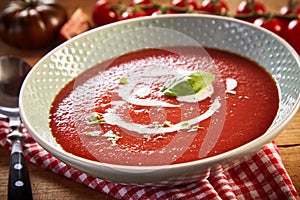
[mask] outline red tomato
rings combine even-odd
[[[287,29],[288,25],[294,18],[282,17],[278,17],[278,20],[280,20],[282,24],[284,29]]]
[[[171,6],[179,7],[184,8],[188,7],[190,9],[194,10],[198,9],[199,5],[198,7],[198,4],[196,0],[172,0],[171,2]]]
[[[295,12],[296,16],[298,16],[300,19],[300,7],[298,7]]]
[[[284,16],[287,16],[293,13],[292,7],[291,9],[289,5],[286,5],[280,8],[280,14]]]
[[[199,8],[198,2],[195,0],[188,0],[187,3],[190,11],[191,10],[198,10]]]
[[[146,15],[151,16],[151,15],[155,15],[155,13],[159,13],[160,9],[160,6],[157,4],[152,4],[154,5],[146,6],[140,6],[141,9],[145,11]]]
[[[172,0],[171,2],[171,6],[179,7],[184,8],[187,6],[186,3],[186,1],[184,0]]]
[[[264,5],[256,0],[243,0],[239,5],[236,11],[237,15],[237,18],[239,18],[245,21],[252,23],[257,19],[260,17],[258,16],[266,13],[266,9]]]
[[[188,12],[188,5],[186,1],[187,0],[172,0],[171,3],[171,5],[166,12],[166,14],[173,14],[184,13]]]
[[[280,19],[286,29],[288,26],[288,25],[292,19],[293,20],[296,16],[295,9],[298,3],[299,2],[289,1],[288,0],[288,5],[285,5],[281,7],[279,12],[281,17],[280,18]]]
[[[254,22],[254,24],[262,27],[267,29],[280,36],[283,36],[284,29],[283,25],[280,20],[276,18],[266,19],[262,17],[257,19]]]
[[[175,7],[171,7],[173,8],[169,8],[166,12],[165,14],[174,14],[187,13],[187,9],[182,8],[180,9],[179,7],[179,9]]]
[[[160,5],[158,4],[153,3],[152,0],[132,0],[131,5],[130,3],[131,7],[139,6],[138,7],[138,8],[143,10],[147,13],[145,14],[150,16],[154,13],[158,12],[160,8]]]
[[[110,5],[108,1],[106,0],[98,0],[95,5],[92,13],[92,17],[94,22],[97,26],[99,26],[111,23],[118,21],[118,17],[117,12],[110,8]]]
[[[152,0],[132,0],[131,5],[131,6],[138,5],[151,5],[152,4]]]
[[[298,1],[293,0],[289,0],[287,5],[282,6],[280,9],[280,14],[284,16],[296,17],[297,15],[297,11],[299,15],[300,13],[300,6],[298,9],[297,7],[299,3]]]
[[[266,10],[265,5],[256,0],[243,0],[239,5],[236,11],[236,12],[238,16],[237,17],[245,21],[251,22],[252,23],[257,19],[258,19],[260,15],[262,15],[266,13]]]
[[[239,5],[236,12],[238,15],[251,14],[262,14],[266,13],[266,9],[264,5],[258,1],[256,0],[246,1],[248,0],[243,0]]]
[[[298,3],[299,2],[296,2],[289,0],[287,5],[285,5],[281,7],[279,13],[281,14],[278,17],[278,18],[281,22],[283,25],[284,29],[282,37],[287,40],[288,40],[288,26],[291,21],[296,17],[295,13],[295,9]]]
[[[300,7],[297,8],[297,7],[299,3],[298,1],[289,0],[287,5],[282,6],[280,9],[280,14],[282,17],[280,19],[284,26],[286,30],[284,33],[284,39],[286,39],[288,38],[287,34],[289,34],[286,32],[290,32],[288,30],[289,23],[294,19],[298,17],[296,16],[300,17]]]
[[[59,33],[60,39],[61,41],[65,41],[73,37],[86,31],[90,29],[91,27],[88,14],[83,11],[83,9],[79,8],[75,10],[75,11],[71,16],[70,18],[63,26],[60,30]]]
[[[142,9],[135,9],[131,7],[132,8],[127,9],[126,11],[122,13],[119,19],[120,20],[124,20],[136,18],[140,17],[147,16],[147,13]]]
[[[287,31],[287,40],[291,45],[297,52],[300,56],[300,36],[299,38],[300,32],[300,19],[294,19],[289,23]]]
[[[222,0],[203,0],[199,9],[201,11],[206,12],[210,14],[228,14],[226,13],[230,10],[229,9],[226,3]]]

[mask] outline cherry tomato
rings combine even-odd
[[[300,36],[299,38],[300,32],[300,19],[294,19],[289,23],[287,31],[287,40],[291,45],[297,52],[300,56]]]
[[[281,15],[286,16],[291,15],[293,12],[292,7],[291,9],[289,5],[284,5],[286,6],[281,7],[279,12],[280,12]]]
[[[179,7],[184,8],[187,6],[186,3],[186,1],[184,0],[172,0],[171,2],[171,6]]]
[[[120,18],[118,19],[120,20],[124,20],[136,18],[140,17],[147,16],[147,13],[142,9],[130,7],[131,8],[129,8],[121,14]]]
[[[164,13],[167,14],[175,14],[186,13],[189,11],[185,8],[175,7],[171,7]]]
[[[285,28],[287,29],[288,25],[290,22],[291,21],[296,18],[296,8],[298,4],[298,2],[291,0],[289,0],[287,5],[282,6],[280,9],[279,13],[280,13],[279,17]]]
[[[150,16],[151,15],[154,13],[158,12],[160,8],[160,5],[152,2],[152,0],[132,0],[131,4],[129,5],[132,7],[136,7],[136,6],[140,9],[144,10],[146,13],[146,14]]]
[[[197,1],[195,0],[189,0],[187,1],[188,9],[192,11],[197,10],[199,10],[199,6]]]
[[[299,19],[300,17],[300,7],[298,7],[295,12],[296,15]]]
[[[189,8],[191,10],[197,10],[199,6],[196,0],[172,0],[171,2],[171,6],[185,8]]]
[[[285,29],[287,29],[288,25],[294,18],[284,17],[279,17],[281,16],[277,17],[278,19],[278,21],[279,19],[282,24],[284,30]],[[283,29],[283,35],[284,33],[285,35],[284,31]]]
[[[201,11],[211,14],[228,14],[226,13],[230,10],[229,9],[226,3],[222,0],[203,0],[199,9]]]
[[[160,8],[159,4],[153,4],[149,6],[140,6],[140,8],[144,10],[148,16],[155,15],[155,14],[160,12]]]
[[[264,5],[258,1],[257,0],[253,0],[247,1],[249,0],[243,0],[238,6],[236,13],[239,15],[242,14],[261,14],[259,15],[266,13],[266,9]]]
[[[298,3],[299,5],[299,2],[294,0],[289,0],[287,5],[282,6],[280,9],[280,15],[287,16],[295,17],[298,9],[300,12],[299,8],[297,9]]]
[[[188,12],[188,6],[186,0],[172,0],[171,3],[171,5],[166,12],[166,14],[171,14],[186,13]]]
[[[152,4],[152,0],[132,0],[131,5],[131,6],[138,5],[151,5]]]
[[[237,10],[236,11],[237,15],[236,17],[245,21],[252,23],[262,15],[266,13],[266,9],[264,5],[256,0],[243,0],[238,6]]]
[[[111,23],[118,21],[118,17],[117,12],[110,8],[111,4],[106,0],[98,0],[95,5],[92,13],[92,17],[95,24],[95,25],[99,26]]]
[[[257,19],[254,22],[254,24],[267,29],[278,35],[282,37],[283,36],[284,28],[284,27],[280,20],[276,18],[266,19],[262,17]]]

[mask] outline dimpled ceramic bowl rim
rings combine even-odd
[[[21,90],[20,101],[21,117],[26,127],[32,136],[39,144],[53,155],[64,162],[82,171],[100,178],[117,182],[144,185],[172,185],[190,182],[205,178],[209,169],[217,168],[222,163],[235,163],[241,161],[242,157],[256,151],[263,145],[274,139],[293,117],[299,108],[300,63],[298,54],[282,39],[272,33],[245,22],[230,18],[210,15],[184,14],[180,15],[164,15],[157,17],[145,17],[119,22],[94,29],[78,36],[62,44],[43,57],[34,67],[24,82]],[[191,162],[164,166],[123,166],[97,162],[78,157],[64,151],[56,142],[49,129],[48,120],[49,109],[54,97],[65,84],[86,68],[94,65],[98,62],[138,48],[146,48],[145,43],[150,47],[171,46],[170,41],[165,42],[167,37],[172,39],[172,35],[156,35],[147,29],[142,28],[159,27],[178,31],[192,38],[204,46],[213,47],[238,53],[255,61],[266,68],[268,72],[272,74],[278,85],[280,93],[280,105],[278,114],[269,130],[262,136],[240,147],[219,155]],[[104,46],[101,42],[114,35],[129,31],[142,31],[143,35],[137,34],[131,34],[127,37],[116,38]]]

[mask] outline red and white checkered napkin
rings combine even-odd
[[[160,199],[164,200],[191,199],[266,199],[300,199],[284,167],[278,152],[276,144],[272,143],[266,145],[256,154],[247,160],[234,167],[224,166],[223,172],[213,173],[212,171],[208,178],[204,180],[190,184],[172,187],[144,187],[128,185],[124,185],[110,182],[97,178],[91,176],[75,169],[56,159],[41,147],[28,135],[28,137],[24,145],[24,153],[26,158],[31,162],[37,165],[48,169],[56,173],[104,193],[115,197],[119,199],[151,199],[155,200]],[[8,133],[8,123],[0,120],[0,145],[7,149],[10,147],[5,140]],[[24,128],[24,134],[29,134]]]

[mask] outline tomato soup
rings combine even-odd
[[[100,162],[125,165],[141,165],[145,166],[164,165],[193,161],[220,154],[250,142],[265,133],[272,123],[277,113],[279,102],[278,90],[275,82],[269,74],[258,64],[246,58],[230,52],[209,48],[188,47],[179,46],[154,49],[147,49],[139,50],[102,62],[87,70],[71,81],[57,94],[50,110],[49,125],[54,137],[64,150],[78,156]]]

